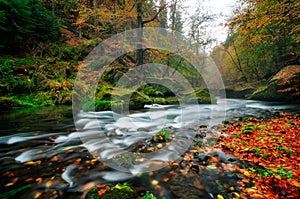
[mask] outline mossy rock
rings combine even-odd
[[[154,97],[168,97],[175,96],[175,95],[171,90],[164,86],[156,84],[149,84],[151,85],[146,85],[142,87],[141,91],[147,95],[147,96]]]
[[[255,90],[255,88],[253,87],[242,87],[230,86],[225,88],[226,96],[228,98],[241,98],[243,99],[247,97],[245,96],[252,94]]]
[[[141,92],[135,91],[137,92],[134,92],[130,99],[129,105],[130,109],[140,109],[144,108],[144,105],[147,104],[151,104],[152,102],[151,98],[142,92]]]
[[[129,186],[118,188],[116,188],[116,186],[108,190],[106,190],[104,194],[99,195],[99,193],[98,193],[101,189],[96,186],[94,186],[89,189],[87,194],[85,197],[85,199],[132,199],[136,198],[136,194],[135,193]]]
[[[110,100],[111,98],[112,93],[113,89],[113,86],[107,83],[102,83],[98,85],[97,90],[96,98],[99,100]],[[117,94],[121,92],[118,92],[120,91],[116,92]]]
[[[35,89],[38,90],[42,90],[46,91],[50,89],[50,87],[49,82],[47,78],[44,74],[37,72],[38,73],[34,73],[32,79],[35,86]]]
[[[61,100],[60,99],[60,104],[65,105],[71,105],[72,103],[72,93],[70,90],[70,92],[63,94]]]
[[[152,140],[157,143],[166,142],[171,140],[172,138],[169,133],[169,132],[163,129],[164,130],[162,130],[153,136]]]
[[[216,99],[215,97],[210,95],[209,91],[207,89],[197,88],[190,91],[188,91],[184,93],[184,99],[185,103],[190,103],[195,102],[195,99],[199,104],[203,104],[216,103]],[[196,99],[193,97],[196,96]]]
[[[3,111],[10,110],[16,108],[29,107],[33,106],[31,104],[23,103],[19,100],[9,97],[0,97],[0,110]]]
[[[181,92],[182,99],[180,99],[167,88],[165,87],[157,88],[160,86],[155,84],[151,85],[146,85],[138,89],[114,88],[108,84],[104,84],[98,87],[98,91],[96,95],[95,107],[97,111],[110,110],[112,101],[117,107],[117,109],[124,110],[124,106],[128,104],[125,104],[126,100],[129,100],[129,106],[129,110],[143,109],[146,104],[160,104],[162,105],[179,104],[180,100],[186,104],[196,102],[200,104],[209,103],[216,103],[216,98],[211,96],[208,90],[206,89],[197,88],[190,91]],[[84,110],[91,110],[92,103],[88,102],[84,104]],[[114,96],[112,99],[112,91]],[[196,96],[195,100],[193,98]]]
[[[276,74],[268,83],[267,85],[259,88],[251,95],[247,98],[250,99],[256,100],[275,101],[280,101],[289,102],[300,103],[300,66],[296,65],[292,66],[288,66],[283,69]]]

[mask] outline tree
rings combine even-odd
[[[264,78],[268,79],[286,65],[296,64],[300,64],[300,49],[299,45],[300,41],[300,18],[298,13],[300,12],[300,3],[296,0],[286,0],[282,1],[270,0],[247,0],[245,1],[240,1],[241,7],[231,19],[229,24],[230,26],[231,34],[237,35],[236,40],[229,42],[229,46],[235,47],[240,57],[240,67],[242,70],[247,71],[245,75],[246,76],[253,81]]]
[[[248,82],[248,79],[246,74],[242,65],[242,62],[241,57],[237,49],[237,47],[235,43],[236,37],[238,35],[230,35],[232,36],[228,36],[227,41],[224,46],[224,51],[225,49],[226,54],[228,54],[232,62],[236,68],[240,73],[241,74],[243,79],[247,82]],[[232,50],[229,50],[229,48],[232,48]],[[230,43],[230,45],[227,44]]]
[[[160,21],[160,27],[164,28],[168,28],[168,22],[167,24],[168,18],[167,13],[167,9],[163,9],[165,10],[162,10],[158,17],[159,23]],[[167,5],[166,0],[160,0],[160,6],[162,7],[163,5]]]
[[[166,4],[164,5],[160,5],[160,7],[158,9],[150,18],[143,20],[144,16],[146,10],[143,9],[143,4],[144,6],[145,2],[141,0],[136,0],[136,4],[137,20],[137,27],[139,28],[137,38],[138,44],[137,48],[138,48],[136,55],[136,65],[142,65],[143,63],[143,57],[144,51],[142,47],[143,39],[143,29],[144,25],[152,22],[157,19],[160,13],[166,8]]]
[[[77,5],[74,11],[76,17],[73,23],[74,27],[78,30],[79,36],[88,38],[92,39],[95,38],[99,38],[104,39],[118,32],[121,32],[131,28],[136,27],[136,21],[137,13],[135,8],[136,0],[119,1],[117,0],[105,0],[101,1],[97,0],[89,1],[81,0],[77,1]]]
[[[205,51],[205,47],[214,41],[214,39],[210,37],[208,33],[207,32],[207,25],[213,21],[214,16],[211,14],[209,12],[204,6],[203,2],[198,1],[197,8],[195,12],[190,16],[189,29],[188,35],[190,40],[191,46],[194,46],[195,50],[195,51],[199,56],[200,52],[199,51],[201,47],[204,48],[204,52]]]
[[[0,7],[2,18],[0,22],[0,35],[1,39],[0,46],[4,47],[6,52],[18,52],[26,48],[32,50],[34,50],[39,43],[54,39],[58,36],[59,32],[59,25],[56,17],[52,14],[47,11],[38,0],[0,0]]]
[[[180,9],[182,2],[182,0],[173,0],[169,3],[171,3],[170,8],[170,14],[171,30],[173,31],[182,32],[182,31],[183,26],[181,13]]]
[[[67,27],[73,31],[75,30],[73,26],[72,28],[72,25],[75,21],[78,14],[76,11],[77,9],[77,4],[82,1],[74,0],[41,0],[42,3],[45,8],[50,11],[54,15],[59,18],[59,23],[64,26]]]

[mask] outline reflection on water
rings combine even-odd
[[[235,119],[246,115],[261,116],[271,115],[276,111],[285,111],[300,112],[299,105],[285,104],[234,99],[219,99],[217,105],[200,105],[196,107],[184,107],[170,106],[162,107],[156,106],[146,111],[139,112],[125,116],[108,111],[95,113],[79,113],[76,126],[80,131],[76,132],[72,114],[72,110],[70,106],[48,107],[37,109],[31,109],[17,110],[0,114],[0,173],[2,178],[0,182],[0,193],[9,198],[10,190],[17,190],[16,198],[33,198],[37,192],[43,193],[51,198],[51,194],[59,193],[63,198],[80,198],[83,190],[94,184],[119,181],[130,180],[140,186],[149,186],[151,179],[163,179],[162,175],[169,175],[169,167],[155,172],[151,178],[143,176],[135,177],[147,164],[152,165],[154,159],[157,166],[152,168],[161,168],[163,164],[169,160],[178,158],[190,143],[199,125],[207,125],[211,127],[225,119],[223,113],[225,109],[226,118]],[[109,168],[92,156],[86,148],[91,152],[96,152],[101,159],[105,160],[131,150],[139,143],[146,142],[162,128],[170,130],[179,142],[163,148],[163,152],[152,155],[148,154],[143,156],[145,161],[126,167],[130,172],[126,173]],[[165,192],[171,198],[179,194],[176,185],[181,182],[174,180],[165,185]],[[205,188],[204,192],[198,193],[203,198],[210,196],[209,184],[200,180]],[[110,162],[112,166],[120,161]],[[181,144],[185,147],[177,148]],[[196,192],[195,187],[190,189]]]

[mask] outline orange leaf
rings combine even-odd
[[[205,188],[203,186],[197,178],[194,182],[194,186],[199,189],[203,190]]]
[[[98,191],[98,195],[100,196],[106,193],[106,189],[102,189]]]
[[[38,199],[42,194],[41,192],[37,192],[34,197],[34,199]]]

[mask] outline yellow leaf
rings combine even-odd
[[[36,163],[32,161],[28,161],[30,162],[25,162],[24,165],[35,165]]]
[[[224,199],[224,197],[222,195],[218,194],[217,197],[219,199]]]
[[[155,186],[156,185],[159,183],[157,180],[152,180],[151,184]]]
[[[251,195],[253,198],[260,198],[258,199],[263,198],[265,197],[263,195],[254,193],[255,194]]]
[[[6,187],[14,185],[14,183],[12,182],[10,183],[8,183],[4,186]]]
[[[41,192],[37,192],[34,197],[34,199],[40,198],[39,197],[43,194]]]
[[[299,188],[300,188],[300,183],[298,181],[294,180],[289,180],[289,182],[290,184]]]
[[[46,187],[49,188],[51,187],[52,183],[53,182],[49,181],[46,183]]]

